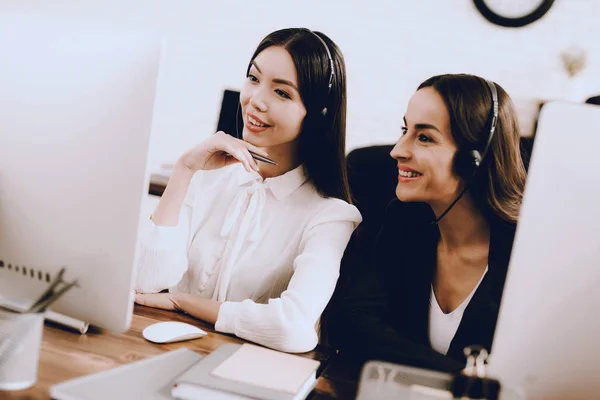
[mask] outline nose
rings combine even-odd
[[[390,154],[391,157],[397,160],[407,160],[412,158],[412,151],[411,147],[410,140],[407,140],[409,135],[403,135],[398,141],[391,151]]]
[[[260,88],[256,88],[252,93],[250,99],[250,105],[255,109],[261,112],[266,112],[268,109],[267,103],[265,100],[264,91]]]

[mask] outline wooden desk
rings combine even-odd
[[[179,348],[186,347],[205,356],[223,343],[243,343],[244,341],[234,336],[218,333],[209,325],[183,314],[136,305],[130,330],[123,334],[114,334],[107,331],[91,329],[85,336],[72,332],[51,323],[45,325],[39,363],[38,380],[37,384],[29,390],[13,392],[0,392],[0,399],[20,400],[31,399],[49,399],[49,386],[73,378],[106,370],[141,359]],[[314,351],[301,355],[321,361],[320,375],[317,386],[308,398],[312,400],[337,399],[351,399],[355,397],[356,390],[355,383],[344,379],[336,380],[335,376],[329,376],[326,371],[333,353],[329,349],[318,347]],[[196,324],[209,334],[200,339],[177,343],[159,345],[148,342],[142,336],[142,330],[153,323],[167,320],[174,320]]]

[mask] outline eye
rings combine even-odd
[[[274,89],[275,93],[277,93],[280,97],[288,99],[291,99],[291,97],[285,92],[279,89]]]
[[[257,77],[251,74],[248,74],[248,80],[250,80],[252,82],[258,82],[258,79],[256,78]]]
[[[408,130],[409,129],[405,126],[402,126],[401,129],[402,135],[403,137],[406,133],[407,135]]]
[[[419,134],[418,139],[420,142],[427,143],[433,142],[433,140],[428,136],[424,134]]]

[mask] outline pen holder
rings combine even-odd
[[[22,390],[33,386],[37,380],[38,364],[42,338],[44,319],[44,313],[19,313],[7,311],[0,308],[0,391]]]

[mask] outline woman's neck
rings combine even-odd
[[[489,243],[490,232],[488,223],[481,212],[476,206],[471,196],[467,192],[438,223],[438,227],[440,232],[440,244],[449,249],[453,249],[467,245],[471,245],[481,243]],[[450,203],[443,205],[431,205],[436,217],[442,214]]]
[[[282,175],[298,167],[302,163],[299,156],[298,147],[295,142],[291,142],[276,146],[262,148],[269,154],[269,158],[277,162],[277,165],[257,161],[259,168],[259,173],[263,179],[275,177]]]

